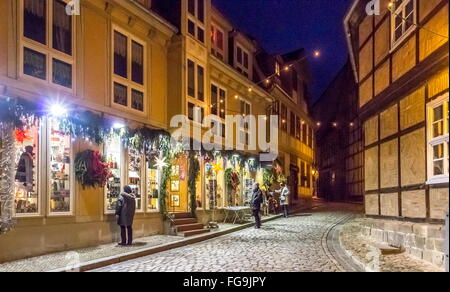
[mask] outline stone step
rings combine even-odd
[[[208,229],[196,229],[198,230],[193,230],[182,232],[178,235],[180,235],[186,237],[192,236],[196,235],[210,232],[210,230]]]
[[[197,223],[197,220],[194,218],[183,218],[181,219],[174,219],[173,221],[175,226],[191,224],[193,224]]]
[[[176,213],[170,213],[171,217],[175,219],[179,219],[192,218],[192,214],[188,212],[180,212]]]
[[[176,228],[177,232],[182,232],[194,230],[198,230],[203,228],[204,227],[203,224],[199,223],[195,223],[193,224],[177,225]]]

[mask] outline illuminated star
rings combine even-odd
[[[216,174],[221,171],[223,170],[223,169],[220,163],[212,163],[213,170],[217,173]]]
[[[159,168],[163,168],[168,166],[168,163],[164,161],[167,159],[165,157],[161,159],[160,158],[156,158],[155,161],[155,165]]]

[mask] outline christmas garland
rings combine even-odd
[[[86,150],[78,154],[75,161],[75,174],[77,179],[83,187],[99,187],[101,188],[105,186],[107,182],[107,179],[111,177],[111,173],[109,170],[108,166],[103,159],[98,151]]]
[[[193,150],[189,154],[189,164],[188,185],[188,190],[190,197],[190,203],[191,213],[194,218],[196,217],[196,210],[197,206],[196,193],[197,190],[196,185],[197,180],[200,170],[200,164],[196,154]]]

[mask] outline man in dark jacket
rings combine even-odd
[[[261,226],[261,219],[260,215],[261,205],[263,201],[263,195],[258,183],[253,184],[253,194],[251,204],[253,215],[255,218],[255,228],[259,229]]]
[[[132,190],[130,186],[124,186],[124,193],[119,195],[116,207],[116,216],[118,216],[117,224],[121,227],[121,243],[118,244],[121,246],[132,245],[133,237],[133,232],[132,228],[136,207],[136,197],[132,194]],[[128,234],[128,240],[126,239]]]

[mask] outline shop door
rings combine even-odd
[[[299,182],[298,176],[299,178],[299,168],[296,166],[295,165],[291,165],[290,170],[290,182],[289,186],[291,195],[291,198],[296,201],[297,201],[299,196],[298,192]]]

